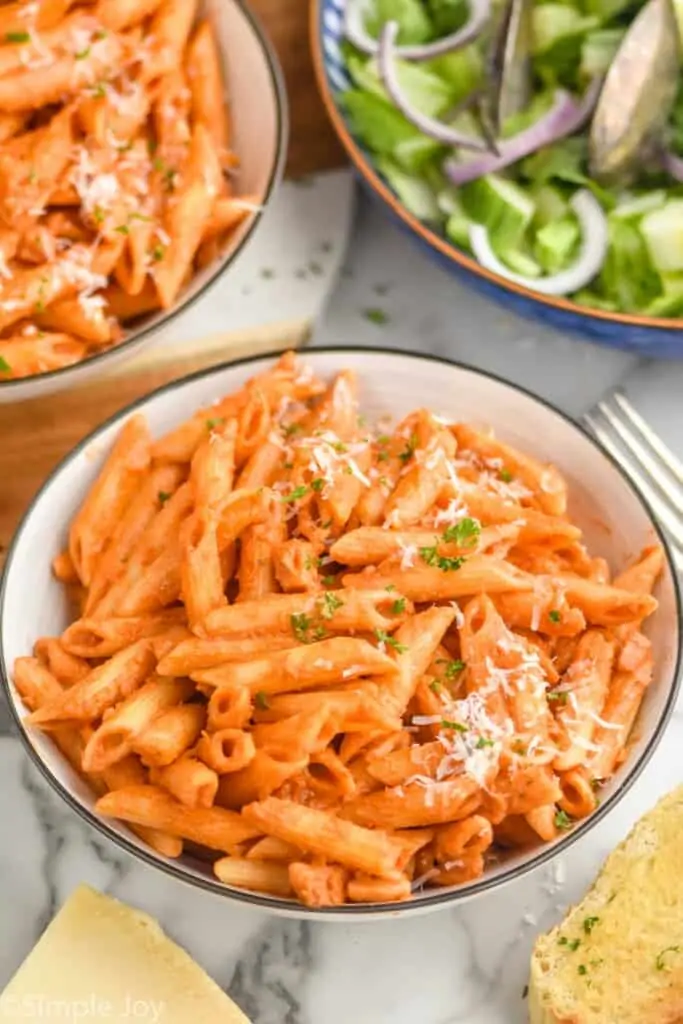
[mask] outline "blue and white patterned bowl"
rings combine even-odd
[[[311,0],[310,37],[318,85],[329,116],[338,135],[366,188],[384,203],[396,222],[445,269],[473,287],[521,315],[540,320],[563,331],[574,331],[600,344],[653,357],[683,358],[683,321],[629,314],[612,313],[580,306],[568,299],[542,295],[487,270],[466,253],[455,246],[442,234],[422,223],[406,209],[374,166],[372,157],[352,134],[339,100],[340,93],[350,85],[340,45],[343,40],[343,16],[346,0]]]

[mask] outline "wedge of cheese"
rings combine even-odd
[[[80,886],[71,896],[48,927],[33,950],[0,996],[0,1022],[24,1022],[29,1019],[57,1020],[68,1023],[86,1020],[152,1024],[249,1024],[248,1019],[182,948],[171,941],[152,917],[85,886]]]
[[[608,857],[599,875],[581,904],[571,909],[561,924],[537,940],[532,956],[529,994],[530,1024],[681,1024],[683,1020],[683,785],[665,797],[637,824],[625,840]]]

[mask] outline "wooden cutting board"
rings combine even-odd
[[[216,334],[193,345],[193,354],[170,359],[158,350],[119,374],[49,398],[0,407],[0,567],[12,535],[31,498],[60,459],[95,426],[143,394],[179,376],[224,360],[228,352],[231,358],[275,350],[285,346],[298,347],[305,342],[306,324],[300,320],[233,332],[227,337]],[[305,0],[250,0],[275,46],[283,67],[290,104],[291,135],[286,171],[287,178],[297,178],[344,165],[344,158],[318,95],[308,43],[308,5]]]

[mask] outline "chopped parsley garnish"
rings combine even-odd
[[[582,925],[584,932],[589,936],[597,923],[598,924],[601,919],[597,916],[590,916],[585,918]]]
[[[96,224],[100,225],[104,222],[105,218],[104,212],[100,206],[96,206],[93,211],[93,218]]]
[[[217,427],[225,423],[225,418],[220,417],[218,418],[213,418],[207,419],[206,424],[208,430],[211,431]]]
[[[321,616],[325,619],[331,619],[333,616],[335,611],[342,607],[344,603],[336,594],[330,592],[325,594],[324,594],[322,599]]]
[[[170,492],[160,491],[158,493],[158,499],[162,505],[171,498]]]
[[[382,326],[389,322],[389,316],[385,311],[379,308],[368,308],[363,311],[364,317],[370,322],[378,326]]]
[[[392,603],[391,610],[392,614],[398,615],[404,613],[406,606],[406,598],[401,598],[396,600]]]
[[[11,366],[4,357],[0,356],[0,373],[11,373]]]
[[[336,453],[343,454],[348,450],[346,445],[339,441],[337,442],[332,442],[331,446]]]
[[[442,537],[443,540],[448,543],[454,543],[462,547],[470,547],[474,546],[481,531],[481,527],[478,521],[470,517],[466,517],[457,523],[447,528]]]
[[[488,747],[493,747],[494,743],[493,741],[480,736],[475,746],[477,750],[478,749],[482,749]]]
[[[325,485],[325,480],[322,478],[317,478],[311,481],[311,489],[316,492],[321,492]]]
[[[90,55],[91,51],[91,47],[89,46],[82,50],[78,51],[74,54],[76,60],[81,60],[85,59]]]
[[[9,43],[21,44],[30,42],[31,37],[29,32],[25,31],[10,31],[5,34],[5,41]]]
[[[446,719],[441,719],[441,727],[444,728],[454,730],[459,732],[464,733],[468,731],[466,726],[461,723]]]
[[[548,614],[548,618],[553,622],[558,624],[561,620],[561,615],[560,611],[556,609],[551,609]]]
[[[95,98],[104,98],[106,95],[106,83],[102,82],[98,82],[93,86],[92,93]]]
[[[311,619],[303,613],[295,614],[291,614],[290,621],[295,638],[304,643],[308,642],[308,632],[311,627]]]
[[[160,262],[164,257],[166,250],[164,246],[159,243],[152,248],[152,259],[156,262]]]
[[[461,672],[463,671],[466,666],[464,661],[457,659],[450,660],[440,659],[436,663],[445,665],[444,673],[447,679],[452,679]]]
[[[389,453],[385,450],[379,452],[376,459],[380,462],[388,461],[389,457]]]
[[[385,446],[390,443],[391,439],[389,435],[383,434],[376,437],[376,442],[380,445]]]
[[[287,495],[284,495],[279,499],[283,502],[290,502],[298,500],[304,497],[308,493],[309,489],[307,485],[300,485],[295,488]]]
[[[398,653],[404,653],[408,650],[407,646],[400,643],[392,636],[385,631],[380,629],[375,629],[374,634],[377,640],[381,643],[386,644],[393,648]]]
[[[336,576],[332,575],[328,575],[323,577],[322,581],[325,586],[333,586],[336,582]]]
[[[262,711],[270,709],[270,701],[267,694],[263,691],[257,691],[254,696],[254,702],[257,709]]]
[[[562,831],[571,829],[573,825],[573,821],[562,809],[556,812],[554,819],[554,823],[557,828]]]
[[[439,555],[437,545],[427,547],[423,547],[419,548],[419,553],[424,562],[430,566],[439,568],[444,572],[457,570],[464,564],[465,560],[463,557],[450,557]]]
[[[510,471],[506,469],[502,469],[499,474],[500,480],[506,483],[511,483],[513,479],[513,475]]]
[[[405,449],[399,453],[398,458],[405,464],[413,455],[418,445],[418,440],[417,435],[413,433],[408,440]]]
[[[581,944],[581,940],[578,938],[570,940],[565,936],[561,936],[558,940],[558,944],[566,947],[572,952],[576,951]]]
[[[115,231],[121,234],[126,236],[130,234],[130,230],[127,224],[122,224],[115,227]]]
[[[395,584],[391,583],[385,587],[386,592],[387,591],[393,591],[397,589]]]
[[[579,975],[585,975],[589,972],[585,964],[582,964],[578,966],[577,970]]]
[[[670,953],[681,953],[681,947],[677,945],[664,948],[657,956],[655,963],[656,963],[656,969],[661,971],[667,967],[665,959],[666,955]]]
[[[105,29],[100,29],[95,32],[94,37],[95,40],[100,41],[108,37],[108,33]]]
[[[437,695],[441,694],[442,688],[442,684],[437,680],[432,680],[429,685],[430,691]]]
[[[551,692],[547,694],[548,701],[564,705],[568,702],[568,691],[562,691],[560,692]]]
[[[283,427],[283,433],[285,437],[289,437],[293,435],[302,431],[302,428],[300,424],[295,422],[287,425]]]

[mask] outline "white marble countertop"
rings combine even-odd
[[[676,715],[648,768],[616,810],[560,860],[508,887],[457,909],[412,919],[360,925],[296,923],[269,917],[194,891],[136,863],[86,827],[45,787],[4,723],[0,707],[0,823],[0,988],[61,902],[78,882],[85,881],[151,911],[232,995],[257,1024],[520,1024],[526,1019],[523,997],[529,953],[535,934],[559,918],[565,905],[581,895],[605,854],[623,837],[633,820],[681,778],[680,749],[683,744],[683,707]],[[468,292],[432,264],[364,203],[360,205],[346,272],[316,339],[321,343],[386,344],[429,351],[488,368],[520,382],[578,416],[607,388],[628,373],[628,392],[667,440],[683,454],[683,410],[679,398],[683,384],[683,365],[640,366],[632,358],[566,338],[515,317]],[[379,308],[387,320],[379,327],[366,313]]]

